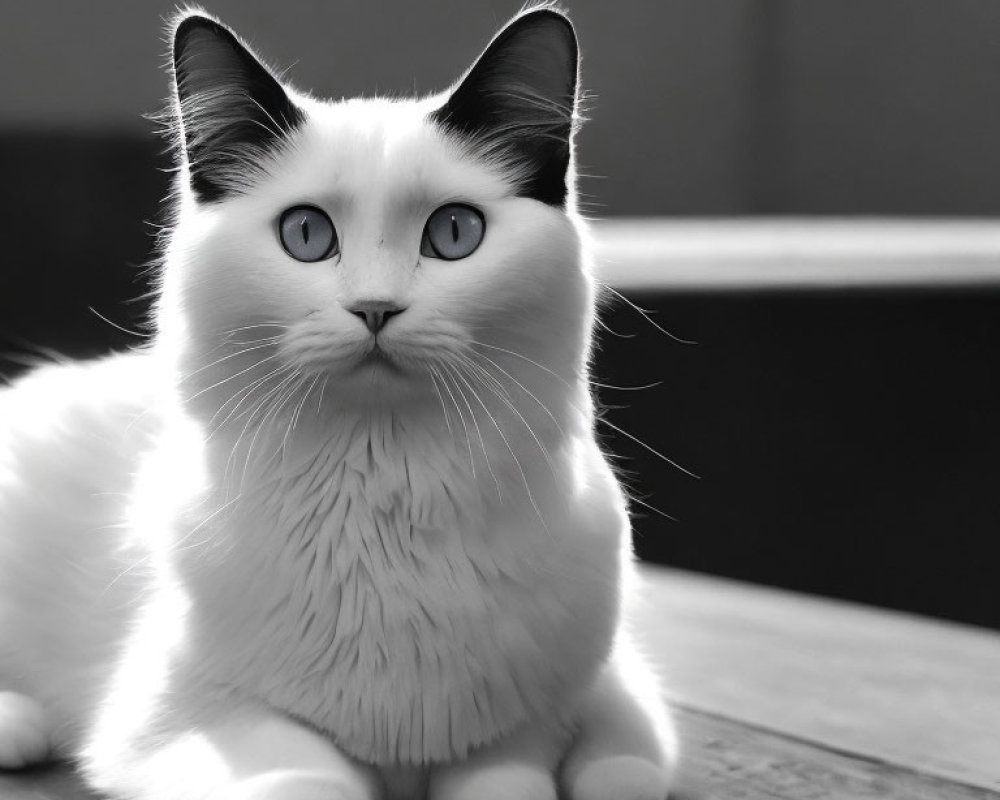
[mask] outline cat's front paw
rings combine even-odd
[[[553,775],[530,764],[498,764],[475,770],[459,770],[445,776],[437,776],[433,782],[429,797],[433,800],[556,800],[557,793]]]
[[[667,800],[670,784],[670,773],[665,769],[641,757],[621,755],[598,758],[582,767],[574,776],[566,788],[570,800],[630,800]]]
[[[353,782],[338,775],[297,770],[282,770],[267,773],[243,780],[230,787],[214,800],[372,800],[372,793],[369,787],[359,782]]]
[[[0,770],[16,770],[43,761],[48,757],[50,746],[49,731],[45,712],[37,701],[23,694],[12,692],[0,692]]]

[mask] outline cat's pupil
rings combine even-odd
[[[455,260],[467,257],[477,249],[483,238],[485,221],[482,213],[473,207],[459,203],[451,203],[435,210],[427,220],[421,245],[421,255],[448,260]]]
[[[296,260],[308,263],[326,259],[336,252],[338,244],[336,231],[331,220],[323,210],[314,206],[300,205],[288,209],[279,217],[278,234],[280,241],[286,252]]]

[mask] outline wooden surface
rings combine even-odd
[[[878,798],[893,800],[983,800],[999,797],[994,792],[931,776],[892,763],[824,747],[723,718],[679,708],[677,714],[683,737],[685,757],[677,786],[672,796],[675,800],[821,800],[867,800]]]
[[[980,629],[664,569],[650,569],[638,618],[647,647],[664,670],[670,696],[685,706],[943,778],[1000,791],[1000,634]]]
[[[992,632],[660,568],[646,568],[644,594],[635,619],[647,651],[664,673],[681,734],[683,757],[675,800],[867,800],[871,798],[934,800],[1000,798],[1000,634]],[[66,769],[49,769],[16,776],[0,774],[0,800],[92,800]]]

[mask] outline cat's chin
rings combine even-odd
[[[420,361],[400,358],[380,348],[373,348],[366,353],[349,362],[332,365],[326,370],[331,379],[327,391],[334,393],[343,400],[357,401],[366,406],[386,404],[392,406],[398,403],[432,391],[429,370]]]
[[[376,346],[371,349],[355,363],[352,369],[352,373],[360,373],[373,379],[386,375],[395,378],[403,378],[412,377],[413,370],[388,353],[380,347]]]

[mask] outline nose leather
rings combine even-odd
[[[374,335],[381,331],[392,317],[401,313],[406,309],[391,301],[371,300],[357,302],[351,305],[347,310],[363,321],[370,332]]]

